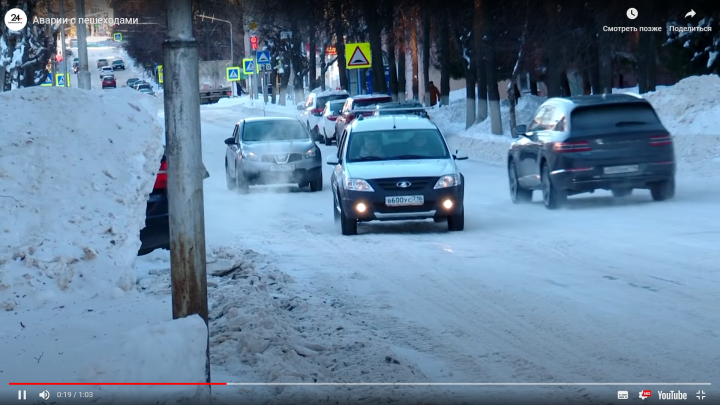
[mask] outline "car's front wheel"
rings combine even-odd
[[[326,146],[328,146],[332,145],[332,138],[329,138],[326,131],[324,129],[324,142]]]
[[[314,179],[310,182],[310,190],[311,192],[315,192],[322,191],[323,187],[323,180],[322,171],[320,171],[319,175]]]
[[[235,177],[237,191],[241,194],[248,194],[250,190],[249,189],[249,183],[245,177],[236,165],[235,174],[236,172],[236,179]]]
[[[229,171],[228,163],[226,158],[225,162],[225,166],[226,172],[225,170],[226,180],[226,185],[228,190],[233,191],[237,188],[236,180],[230,176]]]
[[[338,216],[338,222],[340,222],[341,231],[342,235],[348,236],[357,234],[357,220],[347,217],[341,203],[339,203],[339,196],[336,196],[336,203],[339,208],[339,214],[337,208],[335,208],[336,215]]]
[[[531,201],[533,196],[533,191],[524,189],[520,186],[517,175],[517,171],[516,167],[515,162],[511,162],[508,167],[508,176],[511,201],[515,204],[527,203]]]

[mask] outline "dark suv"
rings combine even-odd
[[[634,189],[649,189],[654,201],[661,201],[674,197],[676,165],[672,136],[662,124],[650,103],[639,96],[624,94],[610,95],[597,95],[566,98],[551,98],[540,106],[529,126],[518,125],[515,134],[521,138],[510,146],[507,164],[511,198],[514,203],[531,202],[533,190],[541,190],[545,207],[553,210],[563,205],[568,196],[599,190],[610,190],[616,198],[630,195]]]

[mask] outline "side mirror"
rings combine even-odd
[[[453,156],[455,160],[466,160],[468,159],[468,155],[463,151],[459,150],[456,150],[455,154]]]
[[[527,130],[527,126],[525,125],[517,125],[515,129],[515,135],[514,137],[516,138],[520,136],[524,137],[526,134]]]
[[[335,166],[339,164],[340,163],[339,159],[335,156],[328,156],[328,157],[326,160],[326,164],[328,165]]]
[[[229,138],[225,139],[225,141],[224,141],[226,145],[236,145],[234,136]]]
[[[305,109],[303,105],[298,105],[297,108],[298,111],[303,111]]]

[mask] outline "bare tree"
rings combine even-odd
[[[483,12],[484,36],[484,51],[487,79],[488,87],[487,85],[490,118],[491,120],[491,130],[493,134],[498,135],[503,134],[497,76],[496,71],[496,64],[494,44],[495,37],[494,36],[496,29],[493,22],[496,0],[485,0],[483,4],[485,8]]]
[[[473,5],[473,26],[472,39],[473,37],[474,60],[476,68],[477,92],[477,98],[478,102],[476,120],[477,123],[484,121],[488,116],[488,83],[487,81],[484,45],[484,18],[482,6],[482,0],[474,0]]]

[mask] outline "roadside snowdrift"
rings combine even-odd
[[[665,126],[675,137],[675,146],[679,165],[678,169],[680,173],[702,176],[715,176],[720,174],[720,77],[715,75],[689,77],[672,86],[662,87],[656,91],[642,95],[653,105]],[[509,145],[513,140],[510,135],[509,122],[509,111],[507,100],[502,101],[501,106],[504,136],[491,135],[490,123],[488,119],[465,130],[465,102],[464,89],[456,92],[449,106],[431,111],[432,118],[445,133],[452,148],[465,150],[471,157],[491,163],[503,164],[506,158]],[[536,110],[545,99],[536,96],[525,95],[520,98],[516,111],[517,122],[526,124],[530,122]]]
[[[43,88],[35,87],[0,94],[0,128],[4,129],[0,142],[0,209],[3,213],[0,245],[0,300],[6,309],[57,301],[63,291],[72,292],[73,298],[101,295],[119,296],[135,287],[133,264],[140,244],[139,232],[144,225],[147,196],[152,189],[162,153],[162,132],[137,95],[129,91],[118,91],[111,94],[59,88]]]

